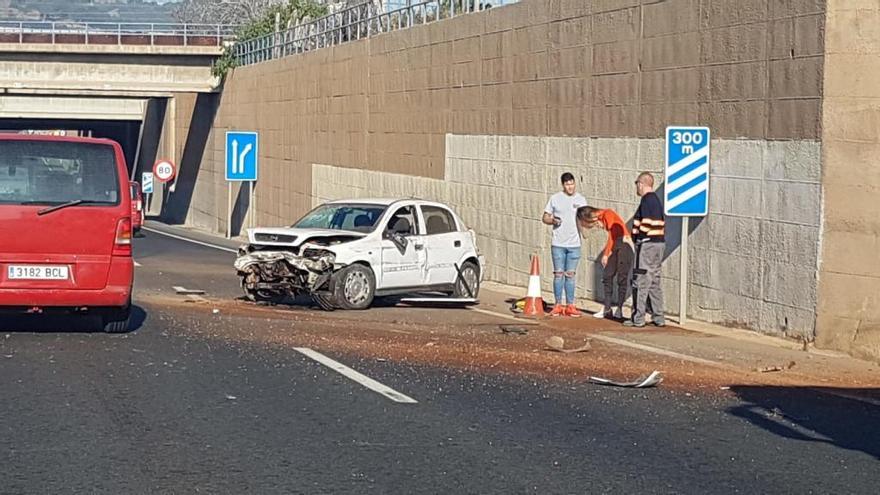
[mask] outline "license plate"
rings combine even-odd
[[[67,280],[69,277],[69,270],[67,266],[12,265],[11,265],[7,268],[7,278],[13,280]]]

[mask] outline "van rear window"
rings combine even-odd
[[[110,145],[62,141],[32,141],[0,140],[0,204],[18,204],[51,205],[80,200],[89,204],[118,204],[120,200],[120,188],[114,150]]]

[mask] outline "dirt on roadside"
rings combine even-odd
[[[723,393],[730,385],[833,386],[866,386],[866,383],[853,383],[852,376],[843,381],[826,380],[814,383],[786,370],[768,373],[737,369],[732,366],[712,366],[654,354],[596,340],[576,320],[550,326],[528,321],[517,322],[482,316],[472,312],[465,319],[446,312],[462,310],[426,310],[407,308],[401,310],[328,313],[295,306],[263,306],[239,300],[190,302],[180,296],[148,295],[141,299],[155,307],[179,309],[205,323],[186,326],[187,330],[207,338],[241,341],[288,348],[304,346],[331,353],[433,366],[446,366],[474,372],[490,372],[537,378],[582,382],[591,375],[620,380],[631,380],[659,369],[664,375],[663,386],[679,390]],[[564,338],[566,349],[578,347],[588,342],[592,345],[590,351],[567,354],[549,351],[545,342],[553,335]]]

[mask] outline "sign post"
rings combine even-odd
[[[232,182],[249,182],[249,197],[250,205],[248,215],[248,226],[252,223],[255,211],[254,184],[258,177],[258,136],[256,132],[226,131],[226,146],[225,175],[228,185],[227,238],[231,238],[232,234],[233,201]]]
[[[141,184],[145,207],[144,206],[145,214],[149,214],[151,211],[151,204],[152,196],[154,188],[154,174],[151,172],[142,172],[142,179]]]
[[[176,167],[172,161],[165,159],[160,159],[154,164],[153,173],[157,181],[164,183],[171,181],[176,176]]]
[[[689,217],[705,217],[708,213],[710,166],[710,129],[706,127],[671,126],[666,128],[665,189],[665,216],[682,217],[681,244],[680,251],[679,324],[685,325],[687,317],[688,289],[688,251]]]
[[[153,175],[156,181],[166,185],[176,177],[176,166],[171,160],[165,159],[161,159],[156,161],[153,167]],[[160,204],[160,208],[164,206],[164,202],[167,198],[167,195],[163,192],[160,196],[163,204]],[[173,192],[173,187],[166,189],[167,186],[163,186],[163,191]],[[152,202],[152,195],[150,199]]]

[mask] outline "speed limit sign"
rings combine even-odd
[[[153,169],[154,175],[157,181],[162,182],[167,182],[173,179],[176,173],[176,168],[173,162],[164,159],[156,162]]]

